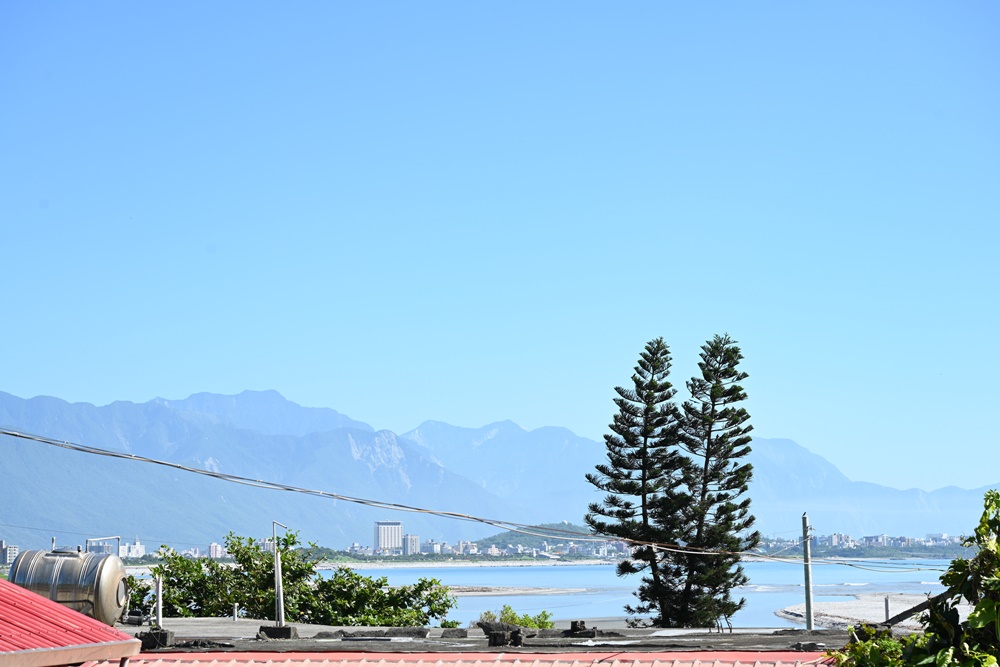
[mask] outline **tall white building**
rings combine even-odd
[[[2,540],[0,540],[0,565],[12,565],[14,561],[17,557],[19,552],[19,547],[16,545],[11,545],[7,544]]]
[[[215,560],[225,558],[228,554],[226,550],[222,545],[213,542],[209,546],[209,558]]]
[[[142,558],[146,553],[145,545],[141,544],[137,537],[134,543],[126,543],[119,546],[119,557],[126,558]]]
[[[403,555],[413,555],[421,553],[420,546],[419,535],[406,534],[403,539]]]
[[[402,522],[394,521],[380,521],[374,523],[374,541],[373,546],[375,551],[400,550],[403,548],[403,526]]]

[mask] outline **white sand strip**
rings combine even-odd
[[[886,622],[885,599],[889,597],[889,618],[899,614],[925,601],[928,596],[919,594],[874,593],[854,596],[850,599],[834,602],[817,602],[813,604],[814,620],[816,626],[826,628],[843,628],[864,624],[875,625]],[[799,604],[774,612],[781,618],[805,624],[805,604]],[[895,627],[918,631],[922,629],[917,615],[899,623]],[[959,609],[961,617],[966,618],[972,606],[961,605]]]

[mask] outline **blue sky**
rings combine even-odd
[[[3,3],[0,7],[0,272],[5,316],[0,331],[0,390],[20,396],[50,395],[94,404],[270,388],[303,405],[331,407],[380,428],[403,432],[430,418],[469,427],[509,418],[527,428],[556,424],[599,440],[613,414],[612,388],[625,383],[646,340],[662,335],[672,347],[677,386],[693,373],[700,344],[726,331],[741,343],[756,435],[790,438],[831,460],[850,477],[906,488],[1000,483],[994,415],[1000,399],[996,353],[1000,176],[1000,9],[996,3],[597,3],[219,3]]]

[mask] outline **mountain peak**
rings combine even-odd
[[[278,391],[272,390],[247,390],[235,395],[223,395],[204,392],[193,394],[186,399],[178,400],[155,399],[156,404],[185,412],[208,415],[241,428],[274,435],[279,434],[302,436],[310,433],[331,431],[342,428],[351,428],[369,431],[373,430],[370,425],[350,418],[332,409],[304,407],[287,399]]]

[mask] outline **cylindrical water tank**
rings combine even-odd
[[[111,625],[119,618],[126,603],[125,566],[117,556],[73,551],[52,551],[29,550],[20,553],[12,565],[8,576],[9,581],[42,596]]]

